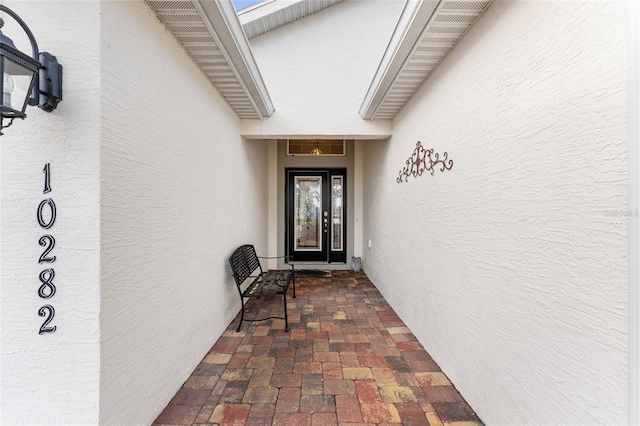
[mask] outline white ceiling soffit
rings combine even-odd
[[[452,50],[487,7],[491,4],[492,0],[476,1],[422,0],[407,0],[391,39],[359,111],[363,119],[393,119],[437,67]]]
[[[265,116],[271,116],[274,110],[271,100],[237,16],[231,0],[147,0],[147,2],[167,28],[171,32],[240,118],[245,119],[259,119]]]
[[[250,39],[259,35],[275,29],[344,1],[342,0],[265,0],[250,7],[244,9],[238,12],[239,18],[246,35]]]

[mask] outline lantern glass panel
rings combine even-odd
[[[26,106],[26,102],[30,93],[34,72],[28,68],[17,63],[5,57],[4,62],[2,81],[2,105],[18,111],[24,112]]]

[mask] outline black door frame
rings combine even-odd
[[[347,241],[347,208],[346,204],[347,196],[347,172],[346,168],[312,168],[285,168],[285,251],[287,255],[292,255],[294,261],[300,261],[336,263],[346,263]],[[327,221],[328,219],[327,231],[322,233],[322,244],[323,250],[319,252],[296,252],[292,254],[293,248],[293,229],[289,220],[293,215],[294,191],[289,190],[293,188],[295,176],[317,176],[319,175],[323,176],[323,190],[322,211],[328,212]],[[329,236],[332,228],[331,207],[332,194],[331,189],[332,178],[337,176],[342,177],[342,250],[338,251],[331,249],[329,242]]]

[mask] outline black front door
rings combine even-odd
[[[345,234],[346,208],[345,204],[346,196],[346,169],[286,169],[286,208],[287,216],[286,235],[287,253],[296,261],[346,262],[346,241]]]

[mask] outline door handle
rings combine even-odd
[[[326,211],[323,212],[323,216],[324,232],[327,233],[328,231],[328,212]]]

